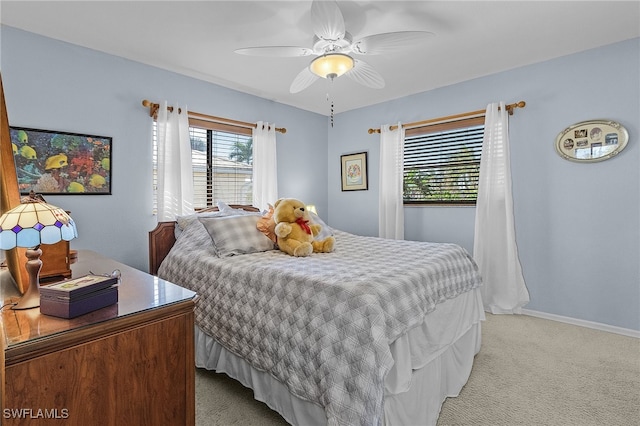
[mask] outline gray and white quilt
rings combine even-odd
[[[334,253],[324,254],[315,253],[305,258],[293,257],[277,250],[220,258],[216,257],[210,236],[199,222],[195,221],[182,234],[161,266],[158,276],[198,292],[199,298],[195,312],[196,324],[229,350],[247,361],[255,368],[269,373],[284,384],[293,395],[324,407],[329,425],[377,425],[382,423],[385,376],[394,363],[388,346],[408,330],[424,321],[425,315],[434,310],[437,304],[477,287],[482,283],[477,267],[468,253],[458,245],[394,240],[359,236],[335,230],[336,246]]]

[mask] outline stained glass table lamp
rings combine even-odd
[[[21,204],[3,214],[0,218],[0,249],[7,250],[17,247],[27,248],[26,255],[27,259],[26,268],[29,278],[29,287],[17,304],[11,309],[30,309],[40,306],[40,294],[39,275],[42,265],[40,244],[53,244],[63,240],[70,241],[78,236],[76,226],[71,217],[62,209],[41,201],[33,197],[26,197],[21,200]]]

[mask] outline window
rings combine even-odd
[[[484,129],[484,116],[450,122],[435,124],[405,130],[403,189],[404,204],[440,204],[475,205],[477,196],[480,159]]]
[[[252,129],[189,118],[189,131],[191,144],[194,192],[194,206],[196,210],[215,205],[219,199],[229,204],[252,204],[252,174],[253,170],[252,145]],[[156,123],[154,122],[153,136],[154,190],[154,211],[157,192],[157,142]]]

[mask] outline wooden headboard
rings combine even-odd
[[[158,222],[157,226],[149,233],[149,273],[153,275],[157,275],[158,268],[173,246],[175,242],[175,221]],[[231,204],[230,207],[236,209],[240,209],[253,212],[260,212],[260,209],[250,205],[243,205]],[[218,211],[218,207],[210,207],[197,212],[199,213]]]

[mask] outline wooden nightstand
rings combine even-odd
[[[194,309],[197,295],[193,292],[89,251],[79,250],[77,262],[72,265],[73,277],[90,273],[104,274],[119,268],[122,274],[118,304],[98,310],[70,320],[41,315],[38,308],[16,312],[6,307],[2,313],[2,325],[5,336],[5,388],[2,424],[11,425],[134,425],[195,425]],[[3,289],[2,300],[10,301],[13,289]]]

